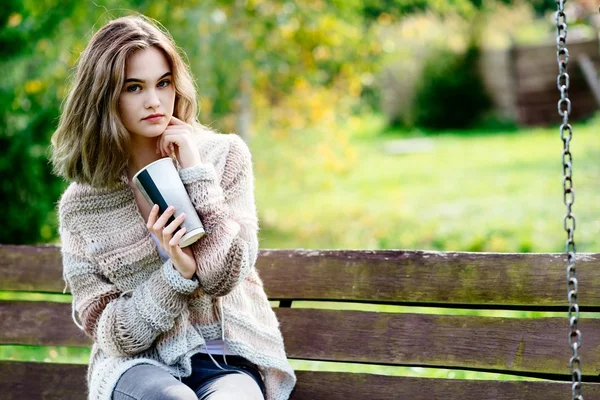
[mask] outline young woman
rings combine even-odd
[[[177,50],[171,37],[145,16],[130,16],[112,20],[94,35],[79,59],[71,89],[52,140],[54,171],[72,182],[61,198],[58,208],[64,272],[64,278],[73,295],[73,320],[93,341],[87,378],[90,399],[288,399],[297,380],[286,356],[278,321],[270,306],[255,267],[258,244],[252,161],[248,147],[238,135],[217,134],[196,122],[197,105],[196,94],[190,72]],[[150,208],[132,181],[133,175],[144,166],[163,157],[172,157],[207,234],[189,247],[181,248],[178,243],[185,230],[174,233],[185,217],[166,223],[175,210],[171,208],[159,216],[157,208]]]

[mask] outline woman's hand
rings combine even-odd
[[[169,256],[172,261],[174,267],[181,275],[187,279],[191,279],[194,275],[196,271],[197,265],[192,251],[190,247],[181,248],[178,243],[186,231],[185,227],[181,227],[174,235],[173,232],[182,224],[185,219],[185,214],[179,215],[175,220],[165,227],[168,220],[173,214],[175,210],[173,206],[169,206],[165,212],[157,219],[159,207],[155,204],[152,208],[148,218],[147,227],[158,238],[162,248]]]
[[[170,121],[165,130],[157,142],[157,151],[163,157],[169,156],[174,152],[177,159],[182,168],[192,167],[201,163],[200,155],[194,137],[194,129],[191,125],[184,122],[173,116]]]

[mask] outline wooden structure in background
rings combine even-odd
[[[558,69],[556,55],[556,43],[550,43],[546,45],[524,46],[514,46],[508,50],[494,51],[483,51],[480,63],[480,68],[486,88],[492,97],[495,108],[502,117],[513,120],[522,125],[547,125],[561,123],[557,105],[560,95],[557,86]],[[568,41],[569,61],[568,72],[570,76],[569,97],[573,103],[571,122],[592,115],[600,108],[595,98],[594,91],[589,85],[578,60],[582,56],[587,56],[588,67],[593,66],[596,71],[600,71],[600,44],[597,36],[594,40],[580,41]]]
[[[483,400],[563,400],[571,395],[571,378],[567,365],[572,352],[567,343],[568,318],[511,318],[298,308],[293,307],[303,300],[323,302],[340,301],[348,303],[506,310],[567,311],[567,302],[563,255],[552,254],[514,254],[396,251],[349,251],[261,250],[257,267],[270,299],[281,302],[274,310],[280,322],[288,356],[293,359],[316,360],[390,366],[418,366],[504,373],[549,379],[545,381],[484,381],[386,376],[363,373],[297,371],[298,383],[291,398],[295,400],[407,399],[422,400],[475,398]],[[71,322],[71,304],[63,303],[0,300],[0,344],[58,346],[89,346],[91,341]],[[85,365],[42,363],[0,360],[0,393],[3,400],[51,399],[78,400],[85,398]],[[0,246],[0,291],[61,293],[63,287],[60,251],[56,246]],[[583,333],[582,361],[584,377],[583,393],[588,399],[600,398],[600,351],[600,319],[582,318],[578,324]],[[580,306],[582,311],[600,311],[600,254],[577,255]]]

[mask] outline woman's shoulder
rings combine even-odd
[[[251,160],[251,156],[249,148],[245,141],[238,134],[232,133],[225,134],[206,129],[202,131],[198,134],[198,145],[201,155],[209,159],[222,160],[228,164],[242,162],[246,164]]]
[[[95,188],[89,185],[76,182],[72,182],[65,190],[60,197],[58,204],[58,213],[59,219],[64,221],[69,215],[84,213],[93,213],[94,210],[98,210],[125,200],[121,199],[125,194],[123,188],[103,189]]]

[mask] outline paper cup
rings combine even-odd
[[[205,230],[184,186],[181,180],[178,172],[171,158],[167,157],[156,161],[144,167],[134,175],[133,181],[151,206],[155,204],[159,205],[159,215],[163,213],[169,206],[174,206],[175,212],[164,226],[166,226],[182,213],[185,213],[186,217],[183,223],[177,228],[176,233],[182,226],[186,228],[186,233],[181,239],[179,243],[180,247],[186,247],[192,244],[205,235]]]

